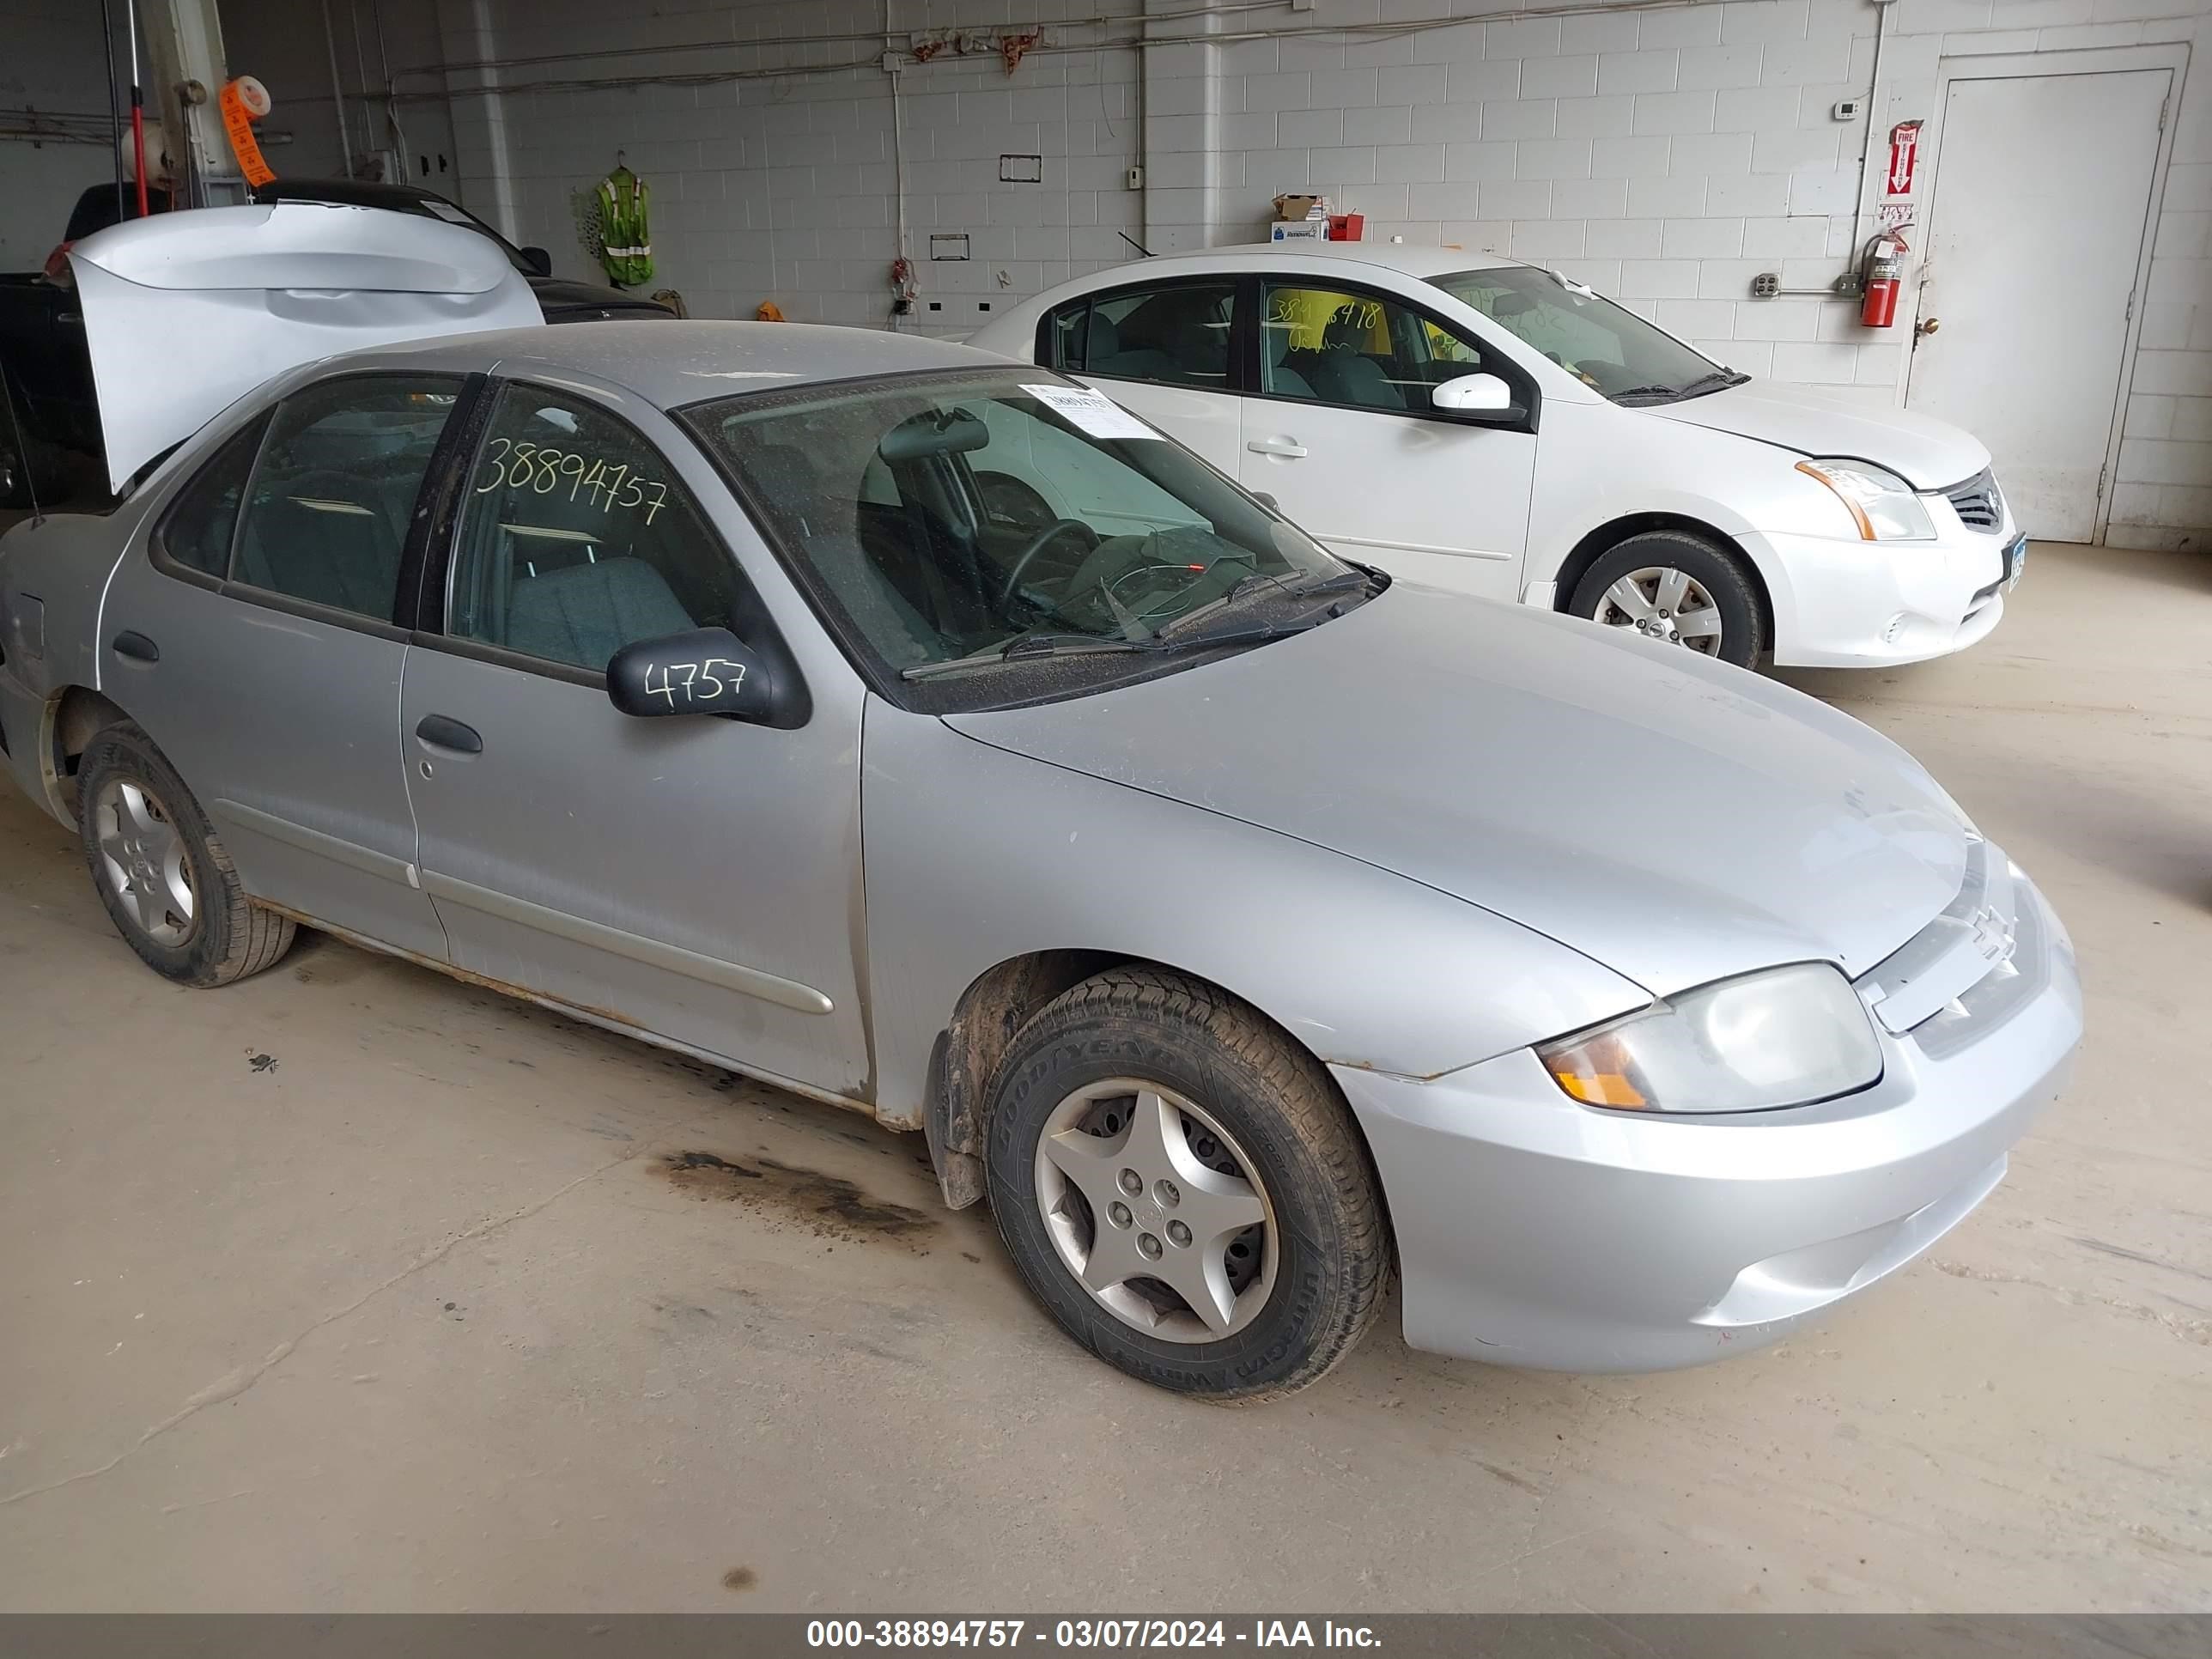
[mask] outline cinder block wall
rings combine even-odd
[[[1316,189],[1368,216],[1368,238],[1449,242],[1550,264],[1612,293],[1735,366],[1891,406],[1903,398],[1905,330],[1862,331],[1849,304],[1803,296],[1753,301],[1750,276],[1777,270],[1788,288],[1825,286],[1851,260],[1880,189],[1861,164],[1896,120],[1931,116],[1945,61],[1991,52],[2067,53],[2139,43],[2195,43],[2212,0],[1895,0],[1874,85],[1877,7],[1865,0],[1738,0],[1530,14],[1490,0],[1316,0],[1313,8],[1119,0],[1103,25],[1097,0],[667,0],[628,13],[599,0],[385,0],[433,13],[447,68],[400,84],[453,117],[462,197],[578,270],[573,198],[623,156],[655,186],[656,283],[683,289],[696,315],[744,316],[770,298],[791,318],[888,326],[902,210],[923,306],[907,325],[962,334],[1024,295],[1133,255],[1123,234],[1159,252],[1255,239],[1278,191]],[[2126,545],[2201,545],[2212,514],[2212,94],[2185,70],[2124,422],[2108,539]],[[885,42],[909,52],[920,31],[961,28],[971,40],[892,76],[881,64]],[[1041,155],[1041,183],[1002,182],[1000,156]],[[1010,75],[994,47],[1002,33],[1042,32]],[[967,260],[931,259],[931,232],[966,234]],[[1133,50],[1141,33],[1203,38]],[[1843,98],[1868,100],[1856,121],[1832,118]]]
[[[0,220],[0,271],[37,270],[62,237],[70,212],[82,191],[114,179],[116,151],[107,131],[107,91],[99,8],[82,0],[0,0],[0,199],[7,207]]]

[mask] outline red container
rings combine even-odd
[[[1364,222],[1364,215],[1352,214],[1328,216],[1328,239],[1333,241],[1358,241],[1363,240]]]

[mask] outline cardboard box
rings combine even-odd
[[[1275,219],[1285,222],[1305,220],[1326,210],[1326,198],[1318,195],[1308,194],[1283,194],[1273,198]]]
[[[1271,227],[1270,240],[1273,243],[1309,242],[1322,242],[1329,240],[1329,227],[1327,220],[1276,221]]]

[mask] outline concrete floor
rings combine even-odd
[[[1643,1379],[1521,1375],[1413,1354],[1385,1331],[1320,1389],[1243,1413],[1184,1403],[1119,1378],[1060,1340],[1018,1288],[984,1215],[938,1211],[918,1143],[408,967],[308,936],[276,971],[220,994],[173,989],[131,960],[96,906],[71,837],[11,796],[0,804],[0,1607],[21,1608],[758,1608],[872,1611],[2212,1609],[2212,1146],[2203,1045],[2212,963],[2212,560],[2044,548],[2002,628],[1966,659],[1873,676],[1798,676],[1905,742],[2049,890],[2075,934],[2089,987],[2091,1036],[2073,1093],[2021,1147],[1999,1194],[1925,1259],[1800,1340],[1714,1368]],[[669,1164],[688,1150],[755,1160],[769,1176],[726,1187]]]

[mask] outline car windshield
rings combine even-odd
[[[1480,312],[1611,399],[1626,404],[1666,402],[1718,390],[1745,380],[1595,291],[1545,270],[1525,266],[1502,266],[1431,277],[1430,283]]]
[[[835,387],[741,394],[684,410],[684,422],[733,472],[754,510],[848,636],[857,635],[884,679],[964,681],[1046,661],[1113,673],[1115,656],[1162,655],[1279,636],[1358,599],[1369,580],[1199,460],[1097,392],[1031,368],[911,375]]]

